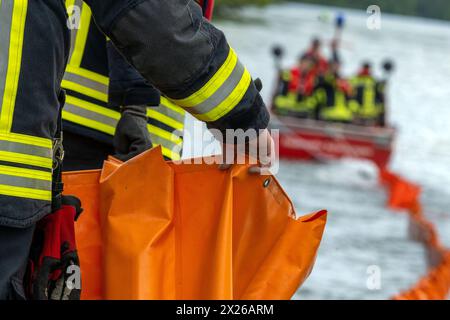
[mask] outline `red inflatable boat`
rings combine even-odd
[[[280,157],[296,160],[313,160],[324,161],[343,158],[353,158],[370,160],[380,167],[385,167],[388,163],[393,150],[393,144],[395,137],[396,130],[391,127],[370,127],[347,124],[333,123],[321,121],[272,115],[272,121],[271,125],[272,129],[280,129],[279,147]]]

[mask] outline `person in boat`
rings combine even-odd
[[[289,70],[283,71],[280,81],[277,95],[275,96],[274,101],[275,111],[279,114],[293,116],[301,118],[313,118],[314,116],[316,103],[313,95],[315,86],[316,76],[316,69],[315,71],[316,60],[311,56],[304,54],[299,59],[298,65]]]
[[[328,63],[326,59],[322,54],[321,52],[322,44],[321,40],[319,38],[315,37],[312,41],[310,47],[306,52],[305,55],[311,59],[315,62],[314,65],[313,69],[316,75],[316,76],[320,76],[324,75],[327,71],[329,67]]]
[[[61,84],[70,51],[74,52],[80,67],[81,55],[75,42],[72,48],[66,10],[62,1],[50,0],[5,0],[0,2],[0,37],[3,41],[0,47],[0,94],[3,99],[0,105],[0,159],[2,163],[0,184],[0,299],[25,299],[24,272],[35,230],[47,226],[39,223],[47,216],[60,217],[72,227],[76,209],[74,205],[65,203],[62,195],[61,166],[63,155],[62,137],[59,115],[64,102],[64,93]],[[270,117],[262,98],[248,71],[240,62],[235,52],[229,45],[223,33],[203,18],[201,7],[193,1],[135,1],[75,0],[70,2],[91,8],[97,24],[141,75],[179,105],[212,128],[225,132],[228,129],[261,130],[259,143],[270,144],[272,140],[267,130]],[[59,277],[55,289],[64,294],[64,298],[71,298],[70,294],[66,294],[65,270],[58,264],[55,270],[43,269],[41,264],[38,269]],[[52,299],[52,292],[45,272],[35,288],[43,299]],[[77,70],[72,76],[84,78],[86,84],[95,86],[105,84],[83,76],[92,75],[85,70]],[[56,250],[65,260],[67,251],[73,247],[64,243]],[[91,87],[84,92],[94,93]]]
[[[293,92],[297,92],[305,96],[310,96],[313,91],[315,83],[315,79],[314,68],[316,63],[315,59],[305,54],[299,58],[299,62],[297,66],[291,69],[290,73],[289,90]]]
[[[317,119],[330,122],[352,123],[354,119],[354,112],[350,107],[349,102],[352,92],[349,82],[340,76],[340,61],[332,58],[329,63],[329,69],[323,76],[319,77],[317,85],[315,89],[315,95],[317,103]]]
[[[361,67],[356,76],[350,80],[353,89],[353,93],[350,102],[352,108],[356,110],[355,115],[355,123],[370,126],[384,126],[384,116],[385,112],[384,103],[384,84],[377,81],[373,74],[371,64],[368,62],[364,62]]]

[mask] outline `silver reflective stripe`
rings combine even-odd
[[[0,4],[0,114],[1,112],[2,106],[6,81],[9,57],[9,49],[11,29],[14,1],[1,1]]]
[[[53,156],[52,154],[52,150],[49,148],[42,147],[14,142],[10,141],[2,140],[0,140],[0,151],[12,152],[27,155],[42,157],[51,159]]]
[[[75,83],[102,93],[107,94],[108,92],[108,86],[104,84],[95,81],[84,77],[79,75],[74,74],[69,72],[66,72],[64,76],[64,80],[70,81]]]
[[[98,113],[93,111],[88,110],[71,104],[66,103],[64,107],[64,111],[74,114],[78,116],[98,122],[115,128],[117,126],[118,120]]]
[[[106,116],[99,113],[75,106],[71,104],[66,103],[64,110],[69,113],[74,114],[81,117],[86,119],[95,121],[115,128],[118,124],[118,120]],[[172,141],[159,136],[154,133],[149,128],[149,132],[151,136],[151,140],[153,144],[161,145],[173,151],[178,144]],[[174,134],[174,138],[179,136],[175,135]]]
[[[239,84],[243,76],[245,71],[245,67],[238,60],[236,65],[233,71],[229,77],[217,91],[210,97],[197,106],[193,107],[189,110],[192,114],[196,114],[198,115],[205,114],[214,109],[224,101],[228,98],[233,91]]]
[[[150,108],[162,114],[167,116],[172,119],[182,124],[184,123],[185,115],[178,113],[161,103],[161,105],[160,106],[155,108],[153,107]]]
[[[52,185],[51,181],[37,179],[21,177],[14,176],[10,175],[0,174],[0,185],[5,185],[9,186],[27,188],[47,191],[51,191],[52,189]]]
[[[157,135],[156,135],[150,131],[149,131],[152,144],[156,145],[160,145],[166,148],[171,150],[175,150],[179,149],[179,144],[178,144],[174,142],[163,138]],[[174,138],[179,136],[174,135]]]

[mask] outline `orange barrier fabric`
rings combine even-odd
[[[450,250],[444,247],[440,241],[435,227],[425,216],[420,201],[420,188],[414,184],[407,181],[401,177],[384,169],[380,173],[380,179],[389,192],[388,206],[393,209],[400,209],[407,210],[410,220],[410,235],[412,239],[423,243],[427,249],[428,263],[430,267],[428,273],[417,282],[417,284],[408,290],[397,295],[392,299],[401,300],[442,300],[447,299],[450,289]]]
[[[156,148],[124,164],[107,160],[102,171],[70,173],[64,175],[65,193],[80,196],[85,210],[76,224],[77,242],[81,263],[83,291],[82,299],[289,299],[311,272],[326,223],[326,210],[297,219],[291,202],[273,176],[248,175],[248,166],[238,164],[228,171],[219,171],[216,166],[204,164],[180,164],[168,163],[163,160],[160,149]]]

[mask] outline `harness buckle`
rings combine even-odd
[[[62,163],[64,159],[65,153],[63,145],[63,133],[61,132],[60,138],[58,138],[54,139],[53,146],[53,168],[54,170],[58,168]]]

